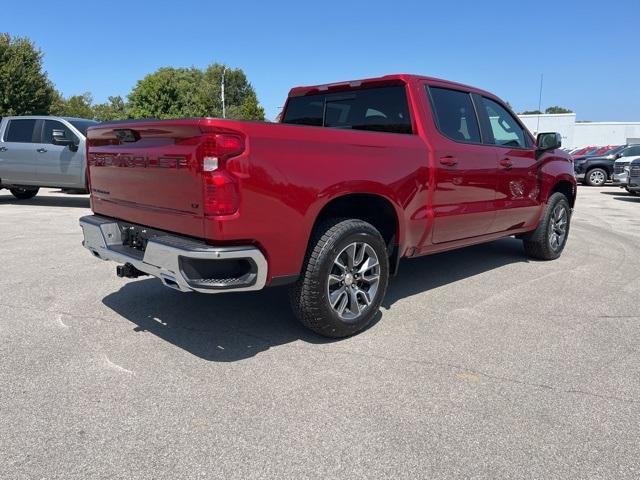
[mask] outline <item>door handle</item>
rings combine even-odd
[[[6,147],[2,146],[1,148],[0,146],[0,152],[6,152],[8,149]]]
[[[508,170],[512,168],[513,164],[513,162],[508,158],[503,158],[499,163],[503,168]]]
[[[458,161],[455,157],[449,155],[444,157],[440,158],[440,162],[442,165],[449,166],[453,166],[457,165]]]
[[[47,151],[48,150],[44,148],[41,148],[37,149],[37,152],[40,153],[46,153]]]

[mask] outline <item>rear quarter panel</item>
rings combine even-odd
[[[242,199],[240,211],[232,217],[205,220],[205,236],[210,241],[229,242],[256,241],[269,258],[269,277],[299,274],[313,226],[322,208],[335,198],[354,193],[375,194],[385,198],[393,205],[399,220],[398,242],[402,247],[417,240],[407,237],[407,227],[427,206],[427,147],[419,135],[410,135],[333,129],[291,125],[216,120],[216,124],[244,132],[247,138],[247,148],[244,153],[228,162],[227,167],[239,180]]]

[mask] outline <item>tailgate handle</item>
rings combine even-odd
[[[117,129],[113,131],[120,142],[129,143],[137,142],[140,138],[140,134],[136,130],[130,129]]]

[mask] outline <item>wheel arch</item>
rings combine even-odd
[[[571,208],[573,209],[575,204],[577,191],[576,186],[575,180],[571,181],[565,178],[564,178],[556,181],[556,182],[551,189],[547,197],[547,201],[554,193],[561,193],[565,195],[569,201]]]
[[[585,171],[585,175],[589,173],[589,171],[590,171],[597,168],[600,169],[604,170],[607,174],[607,175],[610,180],[613,173],[613,165],[609,165],[608,163],[596,162],[598,163],[594,163],[586,165],[584,171]]]
[[[309,236],[309,242],[313,232],[319,224],[331,218],[357,218],[373,225],[381,234],[388,248],[391,274],[396,274],[400,255],[400,246],[403,240],[400,210],[398,206],[386,196],[377,193],[353,192],[335,196],[324,204],[317,214]]]

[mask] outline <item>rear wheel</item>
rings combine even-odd
[[[595,168],[588,171],[585,177],[585,181],[587,185],[592,186],[601,186],[605,184],[607,180],[608,176],[606,170],[599,168]]]
[[[301,323],[320,335],[335,338],[350,336],[362,330],[372,323],[376,316],[387,289],[389,272],[389,263],[386,245],[380,233],[369,223],[355,219],[341,220],[337,219],[319,226],[315,231],[311,241],[301,276],[291,290],[291,300],[293,309]]]
[[[529,234],[523,237],[523,243],[525,251],[529,257],[541,260],[552,260],[558,258],[561,254],[566,244],[569,232],[571,211],[568,199],[561,193],[556,192],[549,199],[545,214],[537,228]]]
[[[15,198],[22,200],[30,199],[36,196],[40,188],[27,188],[17,187],[15,188],[11,188],[10,191]]]

